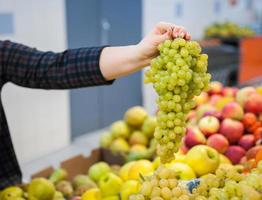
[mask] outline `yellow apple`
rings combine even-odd
[[[161,162],[160,157],[156,157],[153,161],[153,165],[154,169],[157,169],[161,164]]]
[[[140,175],[145,176],[152,174],[154,172],[154,168],[152,163],[150,161],[146,160],[140,160],[138,161],[137,161],[130,167],[128,175],[129,179],[138,180],[140,177]]]
[[[23,193],[23,190],[20,188],[15,186],[11,186],[4,189],[4,190],[0,192],[0,199],[3,200],[7,200],[12,198],[16,199],[14,198],[18,198],[22,197]]]
[[[133,180],[129,180],[127,181],[122,185],[120,193],[121,200],[128,200],[130,195],[135,194],[139,191],[140,187],[140,183],[137,181]]]
[[[125,139],[121,138],[118,138],[116,139],[111,143],[110,148],[113,152],[128,152],[129,150],[129,145],[127,141]]]
[[[119,200],[119,196],[117,195],[112,195],[114,196],[110,196],[102,198],[102,200]]]
[[[111,170],[110,166],[105,162],[100,162],[96,163],[89,168],[88,172],[88,176],[93,180],[97,182],[98,182],[101,177],[106,174],[110,172]]]
[[[97,188],[93,188],[88,190],[82,195],[81,199],[84,200],[100,200],[102,199],[101,195],[101,191]]]
[[[32,199],[43,200],[49,200],[53,198],[55,193],[55,188],[54,184],[50,181],[44,178],[37,178],[32,180],[28,187],[28,195],[30,200]]]
[[[119,173],[119,175],[122,179],[124,181],[128,180],[129,168],[130,170],[131,166],[136,162],[134,161],[130,161],[132,162],[129,162],[123,165],[120,170]]]
[[[174,163],[170,163],[168,167],[170,169],[174,170],[176,173],[178,179],[183,180],[190,180],[196,178],[195,172],[193,170],[190,166],[184,163],[176,162]]]
[[[212,173],[215,172],[215,171],[219,165],[219,153],[214,149],[208,146],[204,145],[199,145],[195,146],[188,151],[186,155],[186,162],[194,171],[197,175],[197,176],[201,176],[208,173]]]
[[[225,156],[223,154],[219,154],[220,164],[220,165],[223,164],[232,164],[230,160]]]
[[[147,149],[146,146],[145,146],[141,144],[134,144],[136,145],[132,145],[130,149],[130,152],[143,152]]]

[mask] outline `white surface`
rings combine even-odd
[[[233,7],[227,3],[229,1],[215,0],[203,0],[199,1],[195,0],[143,0],[143,33],[144,35],[150,31],[155,24],[161,21],[165,21],[175,23],[175,24],[184,26],[190,33],[194,39],[198,39],[202,38],[203,31],[206,26],[216,21],[222,22],[228,20],[233,21],[242,25],[246,25],[254,21],[254,11],[255,9],[259,10],[255,3],[251,11],[246,9],[247,0],[238,0],[239,4]],[[151,84],[143,85],[143,104],[149,113],[152,114],[156,111],[156,102],[155,104],[156,95]],[[220,2],[221,8],[219,13],[214,13],[214,4],[216,1]],[[181,3],[182,7],[182,15],[177,17],[176,12],[176,5]],[[262,0],[254,0],[259,6],[258,2]]]
[[[69,144],[70,138],[70,133],[69,98],[68,91],[50,91],[26,89],[10,84],[6,84],[3,89],[2,95],[4,107],[6,111],[8,122],[16,153],[20,164],[24,163],[61,148]],[[65,9],[64,0],[50,0],[46,1],[38,0],[0,0],[0,13],[12,13],[14,16],[14,34],[10,35],[0,35],[0,40],[7,39],[23,43],[30,46],[43,50],[61,51],[66,48],[66,38]]]

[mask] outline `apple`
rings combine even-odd
[[[250,148],[255,145],[255,136],[251,134],[246,134],[248,135],[244,135],[240,138],[239,142],[239,146],[243,147],[245,150],[251,149]]]
[[[230,160],[225,156],[222,154],[219,155],[220,161],[220,165],[223,164],[232,164]]]
[[[225,96],[232,96],[232,97],[236,96],[236,94],[238,90],[238,88],[232,87],[224,87],[222,90],[222,95]]]
[[[32,180],[28,187],[28,195],[29,199],[45,200],[49,200],[53,198],[55,194],[55,188],[54,184],[50,181],[44,178],[37,178]]]
[[[154,117],[148,116],[145,120],[143,124],[141,129],[143,134],[148,138],[150,139],[151,137],[152,139],[157,123],[156,117]]]
[[[207,136],[209,136],[213,134],[218,132],[220,124],[218,119],[216,117],[210,116],[206,116],[202,118],[201,118],[198,124],[198,126],[201,132]]]
[[[88,176],[93,180],[97,182],[101,179],[100,178],[110,172],[111,172],[111,169],[109,165],[105,162],[101,162],[103,161],[96,163],[89,168],[88,172]]]
[[[148,139],[142,132],[138,131],[134,131],[131,135],[129,139],[129,144],[132,145],[138,144],[146,146],[148,143]]]
[[[196,103],[197,106],[201,105],[207,102],[209,98],[208,94],[206,92],[202,92],[199,96],[195,96],[194,99]]]
[[[71,200],[82,200],[80,196],[75,196],[70,199]]]
[[[245,156],[245,152],[246,153],[245,149],[241,147],[236,145],[231,145],[233,146],[229,146],[229,147],[225,153],[225,157],[226,156],[230,159],[233,164],[238,164],[243,156]]]
[[[108,196],[117,195],[120,191],[121,187],[123,183],[122,179],[116,175],[110,172],[101,177],[98,184],[102,194],[102,196],[106,197]]]
[[[133,107],[128,109],[124,115],[124,119],[127,124],[133,127],[139,128],[140,127],[141,127],[148,115],[144,108],[140,106],[135,106]]]
[[[140,144],[136,144],[132,146],[131,145],[130,152],[143,152],[147,150],[146,146]]]
[[[102,200],[119,200],[119,196],[118,195],[115,195],[111,196],[103,197]]]
[[[176,163],[172,163],[167,166],[167,168],[172,169],[176,174],[176,178],[179,180],[191,180],[197,177],[196,176],[196,175],[192,168],[188,165],[189,164],[178,162],[174,162]]]
[[[115,122],[111,125],[111,132],[113,137],[116,138],[120,137],[124,138],[128,138],[130,133],[129,127],[127,125],[124,121],[120,120]]]
[[[209,104],[212,104],[210,105],[215,106],[218,101],[222,98],[224,97],[220,95],[213,95],[210,97]]]
[[[239,90],[238,91],[236,95],[236,99],[238,103],[242,106],[244,106],[245,102],[249,96],[253,93],[257,93],[256,92],[255,88],[251,87],[245,87]]]
[[[246,112],[258,113],[256,114],[262,113],[262,95],[257,93],[254,93],[250,95],[247,99],[244,104],[244,108]]]
[[[120,193],[121,200],[129,200],[129,197],[130,195],[138,193],[138,192],[140,188],[140,183],[137,181],[133,180],[129,180],[125,182],[124,182],[121,188]]]
[[[129,150],[129,145],[125,139],[122,138],[118,138],[114,140],[111,144],[109,148],[110,148],[112,152],[128,152]]]
[[[228,140],[230,144],[234,144],[238,142],[238,140],[242,137],[244,129],[243,124],[241,122],[231,119],[226,118],[226,119],[223,120],[220,127],[220,131],[219,132],[225,136]]]
[[[99,188],[93,188],[88,190],[82,195],[81,199],[84,200],[100,200],[102,199],[101,194],[101,190],[100,192]]]
[[[241,120],[243,118],[244,114],[243,108],[236,102],[231,102],[227,104],[226,104],[222,110],[222,117],[225,118],[229,118],[237,120]]]
[[[136,161],[130,168],[128,174],[128,179],[131,180],[138,180],[140,177],[140,175],[145,176],[152,174],[154,171],[154,167],[152,163],[150,161],[146,160],[138,160],[140,161]]]
[[[105,132],[107,133],[103,133],[100,138],[100,146],[104,148],[108,148],[112,142],[113,140],[113,136],[111,132]]]
[[[262,127],[260,127],[256,129],[254,133],[255,140],[258,141],[262,139]]]
[[[206,139],[205,137],[200,130],[196,127],[188,127],[186,133],[186,135],[184,141],[185,145],[189,148],[190,148],[196,145],[200,144],[204,144],[206,143]]]
[[[132,161],[130,162],[129,162],[125,164],[120,168],[119,175],[122,179],[124,181],[128,180],[128,176],[129,170],[131,167],[135,162],[136,161]]]
[[[258,151],[260,151],[261,148],[262,150],[262,145],[257,145],[259,146],[255,146],[249,149],[246,153],[247,160],[254,159]]]
[[[187,153],[189,149],[185,144],[184,141],[180,147],[180,151],[184,154],[186,154]]]
[[[16,186],[11,186],[9,187],[8,187],[1,191],[0,195],[0,199],[3,200],[15,199],[19,199],[22,198],[23,194],[23,190],[20,188]]]
[[[214,134],[209,137],[207,141],[207,145],[215,149],[220,153],[224,153],[227,149],[229,145],[229,143],[227,139],[223,135],[219,134]]]
[[[254,113],[246,112],[243,117],[242,122],[246,130],[247,129],[248,129],[257,122],[257,118],[255,114]]]
[[[204,105],[201,105],[197,108],[196,113],[197,120],[198,119],[202,118],[205,112],[209,112],[217,110],[214,108],[215,107],[209,104],[202,104]]]
[[[208,111],[204,113],[203,117],[210,116],[216,117],[219,121],[222,120],[222,113],[218,111]]]
[[[223,97],[217,101],[215,105],[216,110],[221,111],[222,111],[222,110],[228,103],[233,102],[236,100],[232,97]]]
[[[188,151],[186,155],[186,163],[193,169],[197,176],[201,176],[208,173],[212,173],[215,172],[215,171],[219,165],[219,153],[214,149],[208,146],[204,145],[198,145],[196,146],[195,146]]]
[[[211,83],[210,81],[208,93],[211,95],[216,94],[221,94],[222,92],[223,87],[222,83],[221,83],[217,81],[212,81]]]

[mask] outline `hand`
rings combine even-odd
[[[131,74],[149,65],[152,58],[156,57],[158,53],[158,48],[157,50],[158,45],[168,39],[173,39],[179,37],[185,38],[188,41],[191,37],[183,27],[179,26],[169,23],[162,22],[157,24],[153,30],[143,38],[139,44],[135,45],[126,46],[118,47],[108,47],[104,48],[101,54],[100,59],[100,68],[103,75],[105,79],[110,80]]]
[[[175,25],[175,24],[163,22],[159,22],[153,29],[153,30],[146,35],[137,46],[138,51],[141,57],[141,59],[144,59],[149,61],[153,58],[158,54],[158,50],[157,49],[158,45],[168,39],[173,39],[179,37],[189,40],[191,38],[190,34],[186,31],[184,27]]]

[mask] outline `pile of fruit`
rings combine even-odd
[[[232,22],[227,22],[223,23],[215,23],[207,27],[205,31],[205,37],[208,38],[240,38],[251,37],[255,35],[255,32],[249,28],[247,27],[242,27]]]
[[[153,137],[156,125],[156,118],[152,116],[148,115],[144,108],[139,106],[135,106],[127,110],[124,115],[124,119],[115,122],[111,124],[109,131],[103,134],[100,139],[100,146],[104,148],[109,149],[115,153],[121,153],[125,157],[127,161],[142,159],[151,159],[155,155],[156,147],[156,143]]]
[[[260,161],[257,167],[247,174],[243,174],[243,167],[239,166],[234,166],[226,164],[221,165],[214,173],[210,173],[202,177],[199,181],[195,182],[194,186],[188,184],[187,187],[179,182],[176,178],[176,174],[174,171],[164,167],[159,167],[154,174],[150,177],[145,178],[140,189],[139,193],[134,195],[130,195],[130,200],[145,200],[149,199],[154,200],[230,200],[261,200],[262,196],[262,161]]]
[[[187,133],[184,139],[184,143],[182,148],[184,152],[196,145],[205,144],[215,149],[220,153],[223,154],[230,159],[233,164],[244,163],[253,165],[255,162],[257,152],[262,151],[262,147],[261,143],[262,137],[262,96],[259,91],[252,87],[248,87],[240,89],[229,87],[223,87],[221,83],[217,82],[212,82],[210,85],[210,89],[207,93],[203,93],[196,98],[197,106],[188,116],[188,120]],[[258,155],[257,161],[260,159]]]

